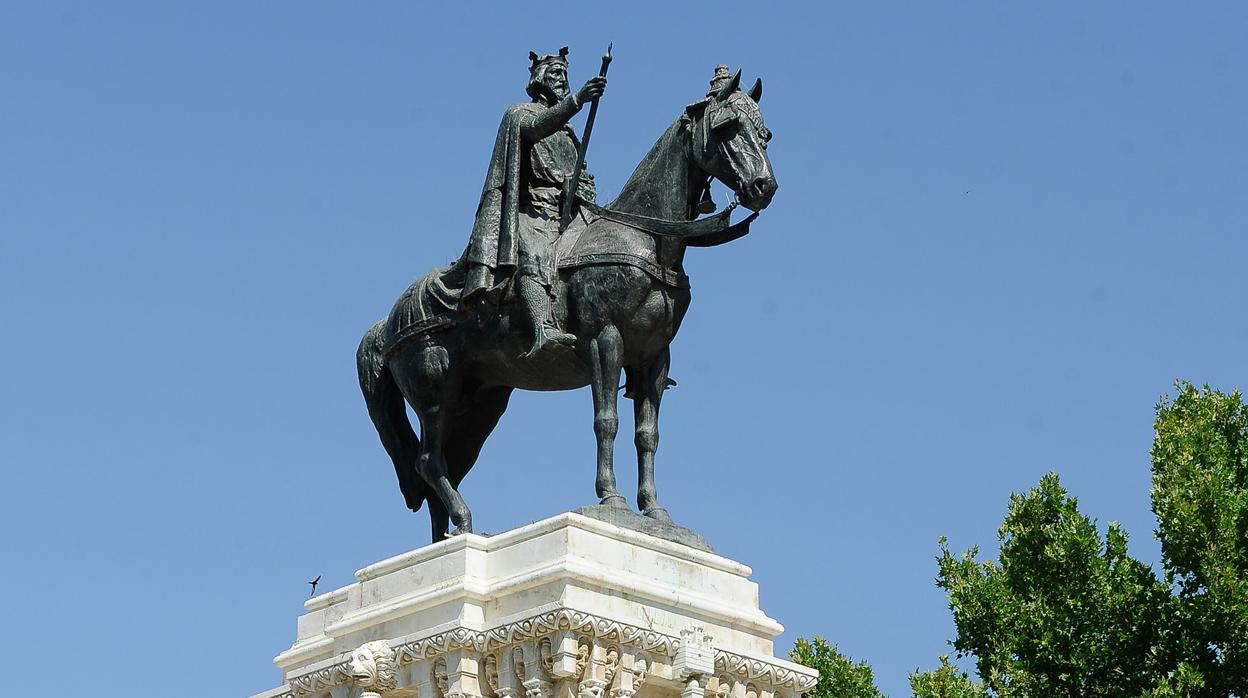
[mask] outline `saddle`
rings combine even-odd
[[[556,244],[556,266],[560,271],[587,266],[603,264],[632,266],[642,270],[660,282],[675,288],[689,288],[689,281],[681,269],[664,267],[659,261],[662,257],[659,240],[634,226],[602,215],[605,210],[595,206],[590,210],[587,224],[578,227],[574,226],[560,236]]]
[[[382,354],[386,359],[402,344],[407,340],[445,330],[454,325],[459,314],[460,300],[466,277],[466,268],[461,259],[446,267],[436,268],[410,285],[396,301],[387,319],[382,348]]]
[[[562,270],[600,264],[625,265],[640,269],[659,282],[674,288],[689,288],[689,279],[679,267],[670,268],[660,264],[665,240],[680,239],[688,246],[701,247],[723,244],[748,234],[751,222],[758,216],[757,211],[736,224],[728,224],[734,205],[713,216],[693,221],[670,221],[606,209],[583,201],[582,211],[556,241],[554,256],[556,269]],[[466,278],[466,265],[462,259],[446,267],[435,269],[416,281],[398,298],[387,319],[382,352],[386,358],[399,346],[410,339],[433,334],[451,328],[464,317],[460,299]]]

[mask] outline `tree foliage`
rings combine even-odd
[[[1175,400],[1163,399],[1158,407],[1152,456],[1153,464],[1152,508],[1158,519],[1157,535],[1161,543],[1165,570],[1176,590],[1180,611],[1176,629],[1183,657],[1203,679],[1203,696],[1248,695],[1248,409],[1238,392],[1227,394],[1181,382]]]
[[[814,690],[807,694],[808,698],[884,698],[875,685],[872,668],[864,661],[855,663],[848,657],[839,652],[837,645],[829,645],[821,636],[815,636],[812,640],[798,639],[789,654],[790,660],[819,671],[819,680]]]
[[[1055,473],[1044,476],[1033,490],[1012,496],[999,534],[1000,550],[996,560],[978,561],[978,547],[955,556],[941,538],[937,585],[946,591],[958,633],[952,645],[961,657],[973,657],[981,684],[942,657],[938,669],[909,676],[915,698],[1047,698],[1051,696],[1181,698],[1248,696],[1248,408],[1237,391],[1229,394],[1177,382],[1177,397],[1158,403],[1152,458],[1152,501],[1162,553],[1163,578],[1127,553],[1128,535],[1113,521],[1101,535],[1095,521],[1082,513]],[[855,664],[817,636],[813,642],[799,641],[790,657],[821,672],[814,698],[878,697],[870,667],[863,661]]]
[[[984,685],[971,679],[967,674],[949,663],[948,655],[941,655],[938,669],[927,672],[916,672],[910,675],[909,679],[914,698],[986,698],[988,694]]]
[[[973,655],[986,687],[999,696],[1248,696],[1248,410],[1238,392],[1227,394],[1179,382],[1177,397],[1158,403],[1152,454],[1152,501],[1163,558],[1164,580],[1127,554],[1127,534],[1113,522],[1102,537],[1053,474],[1047,475],[1029,493],[1013,495],[1000,535],[1001,549],[997,561],[977,562],[976,548],[954,557],[942,539],[938,583],[948,594],[958,633],[953,646],[963,655]]]
[[[1001,547],[998,561],[976,562],[977,548],[955,557],[942,539],[937,585],[947,591],[958,634],[953,644],[958,653],[975,656],[978,674],[995,694],[1025,696],[1138,696],[1153,688],[1167,658],[1158,654],[1172,610],[1168,588],[1146,566],[1127,555],[1127,534],[1114,522],[1102,538],[1093,521],[1078,511],[1077,501],[1066,493],[1056,475],[1048,474],[1029,493],[1012,495],[1007,516],[999,532]]]

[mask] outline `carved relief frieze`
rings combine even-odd
[[[756,681],[778,687],[790,688],[798,693],[804,693],[813,689],[817,681],[817,677],[800,673],[781,665],[720,650],[715,652],[715,662],[717,670],[722,671],[734,677],[747,681]]]
[[[444,658],[440,658],[432,664],[431,671],[432,684],[436,689],[438,698],[447,698],[449,690],[448,670],[446,662]]]
[[[606,677],[606,648],[590,637],[582,635],[575,638],[576,651],[575,674],[579,681],[577,694],[579,698],[604,698],[604,692],[608,684]]]
[[[480,693],[499,698],[566,698],[555,691],[560,681],[571,681],[567,695],[579,698],[632,698],[658,663],[669,668],[681,649],[682,638],[569,609],[559,609],[484,631],[460,628],[396,645],[390,650],[393,667],[402,667],[430,659],[432,692],[419,698],[484,698],[470,694]],[[800,694],[813,689],[816,678],[777,663],[714,649],[714,677],[670,677],[682,683],[693,681],[691,698],[705,686],[707,698],[775,698],[774,688],[784,688],[786,694]],[[333,665],[288,678],[289,691],[280,698],[302,698],[354,680],[353,653]],[[473,661],[468,684],[474,688],[469,695],[451,688],[465,672],[463,668],[448,670],[447,654],[460,650]],[[741,696],[732,695],[731,684],[742,682]],[[482,662],[478,677],[477,661]]]
[[[605,648],[604,655],[604,680],[609,686],[614,679],[617,669],[618,671],[620,654],[619,647],[614,644]]]
[[[501,685],[499,675],[498,659],[496,654],[490,654],[483,657],[482,674],[486,686],[491,694],[495,696],[501,696]]]

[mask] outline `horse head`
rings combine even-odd
[[[778,186],[767,154],[767,144],[772,134],[765,126],[758,105],[762,95],[762,80],[757,80],[747,94],[739,89],[741,72],[737,71],[734,77],[704,99],[687,107],[685,117],[691,136],[691,155],[693,163],[706,174],[719,180],[734,191],[739,202],[751,210],[760,211],[769,205]]]

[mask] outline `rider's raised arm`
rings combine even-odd
[[[577,94],[572,94],[539,113],[528,113],[523,116],[520,126],[520,132],[523,139],[532,142],[540,140],[554,133],[564,126],[571,118],[577,114],[581,106]]]

